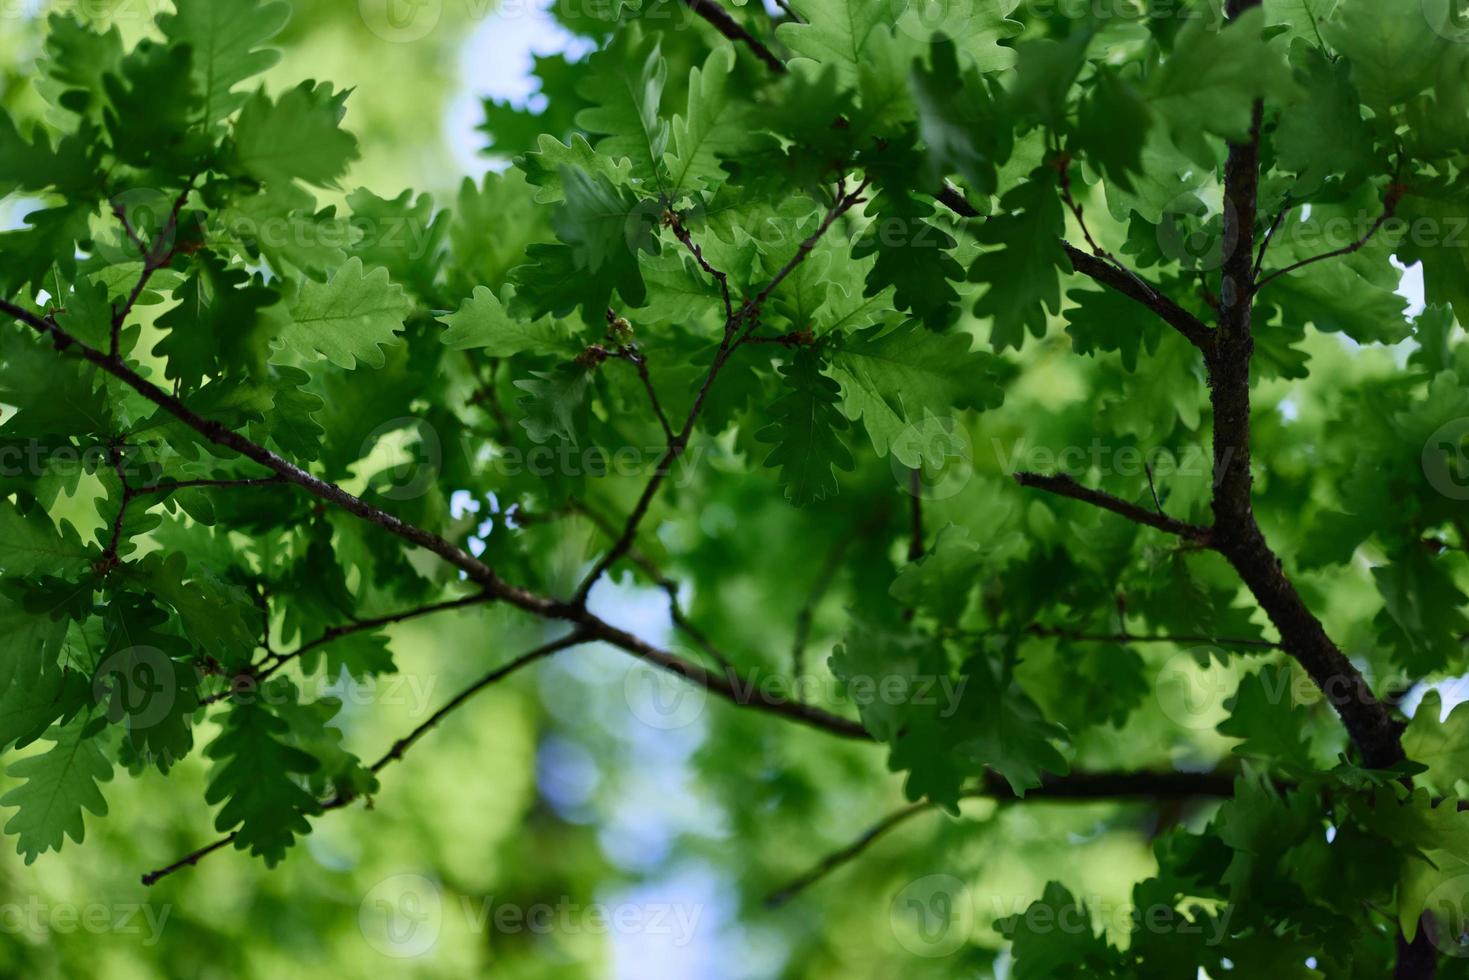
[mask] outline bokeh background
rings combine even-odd
[[[1100,927],[1125,936],[1130,886],[1155,869],[1148,840],[1166,822],[1208,820],[1208,808],[1158,814],[1143,806],[967,802],[962,820],[927,811],[905,822],[858,860],[781,909],[765,909],[760,898],[903,803],[897,778],[886,773],[882,752],[735,711],[635,668],[614,651],[587,647],[528,671],[455,714],[403,764],[389,768],[373,804],[330,814],[277,870],[228,850],[147,890],[138,876],[213,838],[199,752],[168,777],[119,775],[106,788],[111,816],[88,820],[86,841],[26,866],[7,846],[0,855],[0,977],[437,977],[672,978],[1004,976],[995,918],[1020,911],[1055,877],[1100,911]],[[533,0],[498,8],[488,0],[294,0],[281,63],[266,77],[272,89],[312,76],[355,88],[347,117],[364,150],[343,188],[364,186],[387,198],[409,187],[448,201],[461,181],[507,164],[485,150],[485,99],[538,112],[534,56],[583,57],[596,42],[570,32]],[[823,517],[793,513],[769,487],[759,502],[735,494],[691,508],[686,522],[662,529],[672,552],[680,541],[705,560],[771,570],[700,604],[713,633],[778,662],[823,556],[787,553],[781,528]],[[378,685],[323,687],[345,703],[337,722],[349,747],[369,760],[484,670],[539,640],[502,613],[482,610],[401,625],[391,632],[401,675]],[[1230,744],[1212,731],[1238,674],[1216,666],[1208,676],[1189,675],[1182,701],[1147,706],[1092,756],[1099,764],[1137,759],[1203,767]],[[129,40],[149,30],[157,0],[0,1],[0,101],[23,119],[44,111],[29,86],[45,13],[60,9],[120,27]],[[1036,344],[1026,376],[985,435],[1013,442],[1037,415],[1080,411],[1068,373],[1088,368]],[[604,581],[593,598],[598,613],[656,643],[678,649],[662,593],[625,582]],[[1319,366],[1288,401],[1276,391],[1283,416],[1310,432],[1326,423],[1311,394],[1324,377],[1383,368],[1395,352],[1359,353],[1317,336]],[[817,608],[810,661],[818,674],[844,619],[844,582],[868,557],[860,547]],[[1029,662],[1031,688],[1050,710],[1086,694],[1063,662],[1043,651]],[[1343,623],[1376,595],[1352,582],[1331,591],[1328,617]],[[985,501],[985,472],[946,506],[959,510]],[[1177,664],[1167,649],[1141,651],[1155,675]],[[66,505],[82,530],[97,521],[88,498]],[[14,223],[24,206],[0,204],[0,224]],[[1415,303],[1422,290],[1410,272],[1402,289]],[[996,527],[1016,523],[1018,514],[992,512]]]

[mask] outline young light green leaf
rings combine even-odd
[[[277,307],[268,312],[280,325],[279,338],[290,350],[309,358],[321,353],[340,368],[353,369],[361,362],[373,367],[381,367],[385,361],[382,348],[400,343],[397,337],[413,307],[402,287],[390,280],[387,270],[380,267],[365,273],[361,259],[354,257],[334,273],[325,284],[306,280],[287,308]]]

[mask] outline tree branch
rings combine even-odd
[[[664,574],[654,562],[635,548],[628,550],[626,557],[641,569],[668,596],[671,621],[675,626],[685,633],[728,674],[734,671],[733,663],[708,639],[707,635],[688,618],[679,599],[679,585]],[[619,532],[613,524],[582,501],[572,498],[571,507],[590,521],[610,540],[615,540]]]
[[[1387,769],[1404,759],[1399,726],[1357,669],[1327,635],[1320,620],[1307,607],[1263,536],[1253,511],[1250,460],[1250,363],[1253,350],[1252,313],[1255,292],[1289,269],[1271,275],[1257,285],[1252,264],[1260,171],[1260,134],[1264,104],[1256,100],[1249,140],[1229,145],[1224,177],[1224,241],[1234,243],[1222,266],[1220,315],[1215,348],[1206,353],[1214,420],[1214,545],[1235,569],[1280,633],[1283,647],[1300,663],[1336,710],[1367,767]],[[1395,975],[1400,980],[1425,980],[1435,975],[1437,958],[1422,929],[1413,943],[1398,933]],[[1307,261],[1316,261],[1359,248],[1382,224],[1396,203],[1396,183],[1390,188],[1382,217],[1358,244]],[[1233,20],[1260,0],[1228,0],[1228,14]]]
[[[629,346],[624,346],[619,352],[618,357],[634,365],[659,423],[667,439],[672,440],[674,433],[652,383],[645,357]]]
[[[170,495],[181,490],[199,488],[234,488],[284,485],[286,481],[278,476],[263,478],[221,479],[194,479],[156,484],[135,489],[133,495],[153,494]]]
[[[1133,272],[1062,240],[1061,244],[1069,258],[1075,271],[1143,306],[1181,334],[1195,347],[1206,352],[1213,345],[1213,333],[1206,324]],[[968,218],[983,217],[957,189],[945,184],[935,198],[960,216]]]
[[[700,246],[695,242],[684,223],[681,215],[675,211],[669,210],[667,217],[667,221],[675,236],[693,256],[699,266],[716,281],[720,288],[727,321],[734,317],[734,309],[727,274],[713,266],[705,257]]]
[[[448,715],[482,691],[525,667],[582,641],[580,632],[573,632],[567,636],[538,647],[495,669],[458,694],[407,735],[397,740],[387,752],[367,769],[375,775],[388,765],[401,759],[414,744],[435,727]],[[232,832],[164,867],[143,875],[141,881],[147,887],[184,868],[196,865],[201,859],[233,842],[238,834]],[[339,795],[321,803],[318,815],[347,806],[355,798],[349,795]]]
[[[976,631],[962,630],[951,635],[978,637],[999,635],[1016,632],[1042,638],[1052,638],[1081,643],[1143,644],[1160,643],[1183,645],[1207,644],[1222,647],[1241,647],[1263,649],[1280,649],[1280,642],[1253,638],[1219,638],[1203,634],[1138,634],[1122,631],[1107,633],[1096,633],[1040,624],[1032,624],[1016,630],[994,629]]]
[[[750,33],[714,0],[684,0],[690,9],[709,23],[724,36],[732,41],[745,44],[774,74],[785,74],[787,69],[784,63],[767,47]]]
[[[704,687],[733,704],[782,717],[849,738],[867,738],[865,730],[855,722],[809,706],[763,695],[748,697],[727,680],[611,626],[584,608],[545,597],[501,581],[491,568],[443,538],[382,511],[336,486],[320,479],[221,424],[207,420],[130,369],[120,360],[81,343],[54,323],[0,299],[0,310],[50,338],[60,351],[74,353],[112,375],[214,443],[234,450],[277,473],[284,482],[302,487],[322,501],[329,503],[445,559],[482,587],[486,595],[539,617],[566,621],[585,626],[592,637]]]
[[[759,310],[778,287],[809,255],[835,221],[865,199],[861,196],[871,182],[870,178],[864,178],[857,188],[848,194],[845,190],[845,181],[839,182],[837,198],[817,230],[800,245],[796,253],[757,296],[745,304],[736,318],[746,318],[752,315],[758,315]]]
[[[1274,280],[1307,266],[1325,260],[1354,253],[1364,247],[1388,220],[1394,216],[1397,207],[1404,193],[1404,188],[1395,182],[1388,187],[1382,212],[1361,238],[1346,246],[1301,260],[1267,275],[1253,287],[1256,294]],[[1267,245],[1276,227],[1272,226],[1266,240]],[[1264,258],[1264,246],[1262,245],[1260,260]]]
[[[310,652],[345,636],[407,621],[440,612],[461,609],[494,601],[494,597],[485,592],[424,606],[400,612],[332,627],[314,639],[289,652],[271,655],[267,660],[236,677],[228,690],[200,699],[201,707],[234,696],[247,683],[261,684],[287,664]]]
[[[1067,475],[1048,475],[1026,472],[1014,473],[1014,478],[1021,486],[1039,489],[1058,495],[1082,501],[1117,514],[1130,520],[1186,539],[1202,545],[1210,544],[1211,534],[1210,529],[1177,520],[1154,512],[1111,495],[1083,486]]]
[[[801,243],[796,252],[759,295],[747,301],[727,319],[719,347],[681,429],[669,443],[654,473],[634,507],[613,547],[600,559],[584,580],[571,602],[574,608],[583,609],[592,587],[632,546],[641,523],[673,465],[686,449],[709,391],[732,352],[744,341],[739,332],[743,324],[756,324],[760,308],[773,292],[806,258],[837,219],[864,199],[860,196],[869,183],[865,179],[854,192],[846,193],[844,183],[839,183],[837,198],[814,234]]]
[[[145,244],[133,228],[127,216],[125,207],[120,203],[114,206],[114,213],[120,221],[128,237],[138,249],[144,261],[142,273],[122,308],[115,311],[111,325],[110,352],[113,357],[119,356],[120,335],[121,329],[155,272],[169,264],[178,252],[176,243],[160,254],[159,249],[163,241],[171,240],[176,233],[178,218],[193,188],[194,178],[188,184],[175,200],[165,225],[155,242]]]
[[[1257,101],[1249,141],[1231,145],[1225,166],[1225,240],[1234,243],[1222,267],[1221,310],[1215,348],[1206,355],[1214,422],[1214,524],[1212,544],[1229,561],[1279,631],[1283,647],[1302,665],[1337,711],[1368,767],[1387,769],[1403,758],[1398,727],[1358,670],[1335,645],[1283,572],[1282,564],[1266,542],[1253,511],[1250,426],[1250,363],[1253,351],[1252,314],[1254,292],[1253,263],[1260,162],[1260,127],[1264,108]]]
[[[1233,775],[1217,773],[1154,772],[1121,772],[1117,773],[1078,773],[1064,777],[1051,777],[1023,797],[1024,801],[1093,801],[1101,799],[1186,799],[1200,797],[1230,798],[1233,794]],[[771,909],[781,907],[824,878],[857,858],[885,835],[918,815],[936,809],[931,801],[920,801],[898,809],[884,817],[849,844],[826,856],[809,869],[768,895],[764,904]],[[983,784],[962,792],[962,798],[989,798],[1012,802],[1020,800],[1004,781],[987,771]]]

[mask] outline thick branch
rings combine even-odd
[[[1267,544],[1253,512],[1250,461],[1250,362],[1253,350],[1252,309],[1256,287],[1253,262],[1260,165],[1260,131],[1264,104],[1255,102],[1249,140],[1230,144],[1225,167],[1224,240],[1232,245],[1222,268],[1219,327],[1214,350],[1206,352],[1214,420],[1214,546],[1226,557],[1279,631],[1284,648],[1300,663],[1336,710],[1367,766],[1389,768],[1404,758],[1399,729],[1385,704],[1376,698],[1363,676],[1332,641],[1285,574],[1280,561]],[[1436,956],[1422,930],[1412,944],[1399,933],[1394,976],[1403,980],[1425,980],[1436,975]],[[1229,0],[1231,20],[1260,0]],[[1337,253],[1356,250],[1380,226],[1381,220],[1361,242]],[[1390,189],[1383,220],[1396,201]]]
[[[129,368],[121,360],[84,345],[54,323],[0,299],[0,310],[51,338],[59,350],[75,353],[118,379],[214,443],[230,448],[276,472],[284,482],[302,487],[317,497],[445,559],[482,587],[486,595],[540,617],[568,621],[588,627],[589,635],[618,647],[628,653],[704,687],[734,704],[790,719],[847,737],[866,738],[866,732],[856,723],[809,706],[764,696],[746,697],[727,680],[615,628],[580,606],[563,603],[502,582],[490,567],[444,539],[378,509],[332,484],[320,479],[218,423],[206,420]]]
[[[685,0],[690,9],[709,23],[724,36],[732,41],[745,44],[773,73],[782,74],[788,72],[785,64],[767,47],[750,33],[714,0]]]
[[[1398,727],[1361,674],[1334,643],[1284,573],[1281,562],[1268,545],[1252,510],[1250,364],[1253,351],[1252,320],[1256,223],[1262,105],[1256,103],[1250,140],[1230,146],[1225,168],[1224,240],[1233,244],[1222,268],[1220,318],[1215,347],[1207,356],[1214,429],[1214,526],[1212,543],[1233,566],[1280,633],[1282,645],[1300,663],[1336,709],[1367,766],[1386,769],[1403,758]]]
[[[1208,544],[1210,540],[1209,529],[1177,520],[1128,502],[1117,497],[1085,487],[1067,475],[1047,475],[1020,471],[1013,476],[1016,482],[1022,486],[1035,488],[1088,503],[1117,514],[1135,522],[1202,544]]]

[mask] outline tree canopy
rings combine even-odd
[[[677,833],[677,856],[718,869],[762,976],[1449,977],[1467,974],[1469,708],[1443,709],[1469,665],[1469,384],[1469,28],[1452,0],[1021,2],[1014,0],[623,0],[551,5],[554,21],[593,50],[535,58],[535,100],[485,100],[481,134],[497,166],[447,193],[358,186],[359,162],[412,143],[375,125],[352,87],[301,71],[309,41],[283,0],[175,0],[173,9],[124,25],[57,12],[7,83],[0,121],[0,339],[0,727],[7,837],[38,868],[89,847],[142,882],[105,900],[168,892],[182,906],[218,864],[274,895],[260,916],[354,922],[393,867],[367,855],[406,813],[503,808],[473,871],[442,833],[426,865],[462,895],[575,896],[625,880],[596,806],[570,813],[536,780],[547,753],[575,751],[625,790],[686,734],[703,815]],[[405,21],[364,0],[352,29],[385,49],[425,43],[447,4],[409,4]],[[189,973],[220,925],[189,913],[146,962]],[[546,949],[501,948],[503,927],[481,924],[511,975],[557,975]],[[395,681],[445,680],[406,711],[383,707]],[[412,952],[425,976],[491,969]],[[483,697],[508,696],[484,724],[457,726]],[[408,788],[395,775],[420,764],[443,775]],[[240,972],[269,970],[266,954],[236,951]]]

